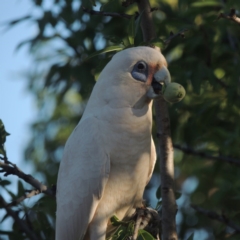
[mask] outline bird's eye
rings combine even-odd
[[[144,61],[140,61],[135,64],[131,73],[133,78],[140,81],[145,82],[147,81],[148,72],[148,68],[146,63]]]
[[[137,68],[140,70],[144,70],[145,69],[145,65],[142,63],[138,63]]]

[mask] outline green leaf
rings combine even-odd
[[[3,147],[4,146],[0,146],[0,154],[6,156],[6,152]]]
[[[128,225],[127,229],[130,235],[132,235],[134,231],[135,222],[134,221],[130,221]]]
[[[182,193],[180,192],[176,192],[175,190],[175,199],[179,199],[182,195]]]
[[[194,234],[193,232],[187,239],[188,240],[193,240]]]
[[[127,221],[129,222],[120,221],[115,215],[110,218],[110,220],[111,224],[116,227],[117,227],[112,234],[111,233],[110,239],[115,240],[123,240],[133,235],[134,227],[135,222],[133,221]]]
[[[115,215],[111,217],[110,220],[111,224],[114,226],[118,226],[124,223],[124,222],[119,220],[116,215]]]
[[[96,6],[96,1],[94,0],[83,0],[81,1],[83,6],[86,7],[91,8],[92,6]]]
[[[111,12],[116,6],[116,0],[110,0],[103,2],[102,0],[102,4],[100,8],[100,11]]]
[[[204,1],[200,2],[196,2],[191,4],[192,7],[204,7],[215,6],[219,6],[219,4],[220,6],[219,1]]]
[[[5,189],[12,198],[13,199],[11,200],[16,199],[17,196],[12,192],[6,188]]]
[[[45,87],[49,86],[51,83],[51,81],[55,74],[57,74],[59,71],[60,65],[58,64],[53,64],[50,69],[46,77],[45,78]]]
[[[94,7],[95,5],[96,7],[96,3],[95,0],[90,0],[90,1]]]
[[[23,184],[21,180],[19,180],[18,183],[18,194],[16,195],[21,196],[25,194],[25,190]]]
[[[6,156],[6,152],[4,146],[5,141],[6,143],[6,137],[10,135],[5,129],[4,125],[1,119],[0,120],[0,154],[4,156],[5,158]]]
[[[165,44],[163,40],[159,38],[157,38],[153,39],[151,42],[150,40],[150,44],[158,47],[161,49],[163,49],[165,46]]]
[[[158,199],[162,198],[161,197],[161,185],[160,185],[157,190],[156,193],[157,200]]]
[[[151,234],[146,231],[142,229],[140,229],[138,233],[138,237],[137,240],[155,240],[155,239]]]
[[[9,185],[12,183],[8,180],[0,180],[0,186],[3,186],[1,187]]]
[[[6,137],[10,135],[5,129],[4,125],[1,119],[0,120],[0,145],[3,145],[5,143],[6,139]]]
[[[115,215],[111,217],[110,221],[113,226],[117,226],[117,228],[113,235],[112,233],[111,239],[116,240],[123,240],[127,238],[125,237],[129,237],[133,235],[135,223],[134,221],[125,222],[121,221],[120,221]],[[146,231],[141,229],[139,232],[137,240],[153,240],[155,239],[151,234]]]
[[[119,51],[123,49],[123,47],[119,46],[109,46],[111,47],[106,47],[105,49],[97,51],[94,53],[90,55],[86,58],[85,57],[84,61],[90,60],[89,59],[104,53],[112,52],[115,51]]]
[[[127,239],[125,238],[129,235],[128,232],[127,228],[126,226],[122,226],[122,224],[118,229],[116,233],[116,235],[113,235],[116,237],[113,239],[120,240]]]

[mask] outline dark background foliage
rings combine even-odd
[[[239,146],[240,148],[240,59],[239,52],[240,26],[234,22],[224,19],[216,20],[220,12],[228,13],[232,7],[240,11],[240,2],[231,0],[195,0],[167,0],[161,1],[151,0],[151,6],[159,9],[152,12],[158,38],[153,42],[160,46],[168,61],[172,79],[185,87],[187,94],[182,102],[169,106],[173,143],[181,147],[175,148],[175,180],[177,201],[179,208],[177,219],[179,238],[184,239],[193,231],[196,239],[239,239],[239,235],[233,234],[234,230],[221,223],[193,210],[190,205],[192,203],[226,216],[240,226],[240,179],[240,167],[221,159],[211,160],[206,154],[214,157],[226,156],[240,160]],[[108,52],[89,58],[94,53],[109,46],[128,47],[133,45],[143,45],[140,27],[138,27],[137,8],[134,4],[124,8],[121,1],[95,1],[95,10],[123,13],[134,15],[131,19],[93,15],[84,12],[82,6],[92,10],[93,1],[54,0],[51,8],[46,9],[43,0],[32,0],[41,15],[37,18],[33,15],[11,22],[9,28],[21,21],[30,21],[38,26],[38,32],[34,38],[21,43],[29,45],[29,52],[35,60],[29,73],[28,86],[38,103],[39,117],[32,125],[32,138],[25,151],[26,164],[33,161],[37,172],[41,174],[43,182],[50,186],[56,183],[58,167],[66,140],[78,122],[94,85],[101,70],[115,52]],[[20,212],[41,239],[53,239],[56,203],[51,197],[42,195],[31,208],[24,203],[13,209]],[[12,232],[6,233],[12,239],[26,239],[15,222]],[[166,44],[165,40],[169,38],[171,32],[176,33],[185,29],[184,37],[178,36]],[[145,194],[148,201],[155,204],[161,196],[153,194]],[[17,197],[10,192],[12,188],[8,187],[9,194],[15,199],[23,194],[24,190],[20,181]],[[159,180],[151,182],[149,188],[156,189]],[[1,187],[7,187],[8,182],[0,181]],[[155,172],[155,180],[159,170],[157,164]],[[189,154],[193,149],[196,154]],[[7,214],[3,220],[7,220]]]

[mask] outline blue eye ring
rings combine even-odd
[[[144,82],[148,81],[147,80],[148,72],[148,68],[147,64],[143,61],[141,61],[143,60],[139,61],[135,64],[131,73],[132,77],[136,80]]]

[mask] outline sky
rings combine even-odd
[[[28,23],[23,23],[15,25],[12,29],[7,30],[6,23],[10,20],[16,19],[22,16],[24,16],[31,11],[31,6],[30,1],[24,0],[21,1],[17,0],[2,0],[0,3],[0,35],[1,33],[0,43],[0,117],[4,123],[6,129],[11,135],[7,138],[6,147],[8,155],[10,161],[17,163],[20,163],[23,158],[23,150],[29,138],[30,130],[29,125],[36,117],[36,111],[34,98],[27,90],[27,82],[23,72],[27,72],[31,65],[31,59],[26,46],[17,51],[16,50],[16,46],[22,41],[34,36],[37,30],[32,24],[32,26]]]
[[[32,9],[30,0],[1,0],[0,3],[0,60],[0,118],[3,122],[6,129],[11,135],[7,137],[7,141],[5,145],[9,160],[15,163],[26,173],[30,172],[32,168],[30,164],[23,163],[23,157],[24,150],[30,138],[30,124],[36,119],[37,115],[34,98],[27,90],[27,82],[24,74],[31,66],[31,59],[26,46],[17,51],[16,50],[16,46],[22,41],[34,36],[37,30],[36,27],[28,23],[21,23],[14,26],[11,30],[7,30],[6,26],[8,21],[27,15]],[[7,179],[16,183],[17,177],[13,176],[9,176]],[[16,184],[11,186],[12,192],[16,192]],[[0,220],[3,212],[0,211]],[[5,200],[9,200],[5,195]],[[5,223],[10,225],[10,222]],[[0,187],[0,193],[2,190]],[[0,177],[3,178],[2,174]]]

